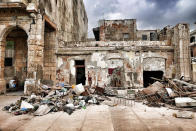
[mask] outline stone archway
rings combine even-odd
[[[0,52],[1,56],[0,63],[1,63],[0,70],[0,93],[5,93],[6,91],[6,87],[9,87],[9,81],[13,79],[15,79],[17,82],[17,89],[20,89],[21,86],[23,90],[24,85],[24,81],[26,80],[27,75],[27,71],[28,49],[28,45],[27,43],[28,35],[25,30],[20,27],[16,26],[18,27],[14,27],[6,28],[5,31],[1,36]]]

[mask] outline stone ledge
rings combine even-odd
[[[15,2],[12,2],[8,3],[0,3],[0,9],[5,8],[26,8],[26,5],[23,3],[16,2],[14,3]]]

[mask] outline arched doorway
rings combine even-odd
[[[6,82],[6,88],[8,92],[10,91],[14,91],[23,90],[24,88],[24,83],[26,79],[27,75],[27,69],[28,51],[27,40],[28,36],[24,30],[18,27],[14,27],[5,37],[5,49],[4,68],[4,78]],[[13,82],[15,86],[13,87],[9,84]],[[14,83],[13,81],[14,79]]]

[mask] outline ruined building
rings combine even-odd
[[[88,21],[83,2],[83,0],[0,0],[0,67],[0,93],[6,92],[6,88],[10,80],[17,80],[17,87],[24,88],[25,81],[31,81],[33,87],[39,80],[43,83],[50,83],[51,85],[55,85],[56,79],[56,71],[57,59],[56,52],[58,48],[58,43],[61,43],[63,41],[76,41],[85,40],[87,36],[87,29]]]
[[[187,81],[192,79],[190,62],[189,41],[189,24],[178,24],[173,27],[168,26],[160,30],[138,30],[137,28],[136,19],[127,19],[125,20],[99,20],[99,27],[93,29],[96,41],[88,42],[65,42],[59,45],[59,48],[57,53],[58,63],[59,77],[63,78],[64,82],[71,84],[75,84],[82,83],[86,85],[98,86],[102,87],[106,86],[113,87],[121,87],[125,88],[132,87],[145,87],[154,82],[151,77],[159,78],[160,79],[164,76],[168,78],[182,78]]]
[[[196,82],[196,29],[194,30],[190,33],[190,40],[191,54],[192,69],[193,78],[193,82]],[[196,22],[195,23],[196,25]]]
[[[1,55],[0,64],[0,92],[6,92],[6,86],[8,87],[9,81],[13,79],[17,81],[17,87],[24,88],[24,83],[27,83],[29,89],[33,89],[41,83],[54,87],[65,83],[70,85],[75,84],[79,84],[104,87],[119,87],[123,88],[136,87],[145,87],[154,82],[150,77],[161,78],[164,76],[168,78],[182,78],[188,81],[192,79],[189,47],[190,41],[189,24],[178,24],[173,27],[168,26],[161,30],[137,30],[137,23],[135,19],[117,20],[99,20],[99,27],[93,29],[96,41],[86,41],[88,20],[82,0],[29,0],[0,0],[0,57]]]

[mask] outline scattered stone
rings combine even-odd
[[[193,119],[194,118],[194,114],[190,112],[184,111],[180,112],[178,112],[173,114],[174,117],[178,118],[189,119]]]
[[[41,116],[45,115],[49,113],[51,109],[50,108],[48,105],[42,105],[36,110],[38,111],[34,112],[34,115],[37,116]]]
[[[177,107],[192,107],[196,106],[196,100],[192,98],[186,97],[177,97],[179,98],[175,98],[175,102]]]

